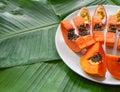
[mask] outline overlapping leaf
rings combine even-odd
[[[8,67],[17,65],[34,63],[38,60],[41,61],[45,61],[59,59],[59,56],[58,56],[56,51],[55,44],[54,40],[57,26],[58,26],[59,20],[57,16],[55,14],[48,2],[44,0],[44,2],[36,1],[38,0],[34,1],[14,0],[10,0],[4,5],[7,5],[3,8],[4,10],[0,15],[0,58],[0,67]],[[1,3],[5,4],[2,2],[1,2]]]
[[[61,19],[62,19],[70,13],[71,13],[76,10],[79,9],[84,6],[89,6],[99,4],[112,4],[114,3],[109,0],[75,0],[77,1],[73,0],[49,0],[52,5],[53,8],[56,14],[57,15],[61,17]]]
[[[0,73],[0,91],[3,92],[119,92],[120,89],[119,86],[108,86],[97,84],[93,82],[87,80],[79,76],[72,71],[61,61],[56,61],[58,62],[52,61],[51,62],[41,63],[30,65],[23,66],[6,69],[1,70]]]

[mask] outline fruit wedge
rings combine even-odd
[[[79,11],[77,15],[82,17],[84,21],[85,26],[86,24],[87,30],[90,30],[90,26],[91,22],[89,11],[87,7],[82,7]]]
[[[117,23],[117,16],[113,15],[110,15],[108,19],[108,23],[106,37],[106,45],[108,46],[112,46],[113,48],[115,40],[115,35],[117,27],[116,25]]]
[[[98,5],[98,6],[95,11],[94,15],[92,17],[92,30],[94,38],[96,41],[99,41],[103,43],[104,41],[104,30],[106,25],[107,17],[106,12],[103,5]]]
[[[84,45],[85,42],[83,38],[79,38],[80,37],[76,35],[74,31],[76,30],[74,29],[72,24],[71,24],[69,20],[64,20],[62,21],[61,21],[60,25],[62,34],[64,39],[64,40],[69,48],[75,52],[80,52],[83,48],[84,46],[82,46],[82,44],[78,43],[80,44],[80,46],[76,44],[76,40],[77,38],[81,39],[83,44],[83,45]],[[77,39],[77,41],[78,41],[78,40]]]
[[[89,11],[87,7],[82,7],[79,11],[77,15],[82,17],[86,23],[90,24],[91,20],[90,21],[90,16]]]
[[[82,7],[84,8],[81,8],[78,14],[79,15],[75,17],[74,16],[73,21],[78,31],[78,33],[85,41],[86,45],[85,49],[86,48],[90,46],[95,43],[95,41],[91,35],[90,34],[90,17],[88,9],[86,7]]]
[[[117,31],[120,27],[119,25],[118,27],[119,22],[118,24],[118,17],[114,14],[115,15],[110,15],[108,19],[108,23],[106,37],[106,45],[112,47],[114,46],[115,39],[116,29]],[[120,38],[119,36],[118,43],[118,49],[120,49]]]
[[[73,21],[78,30],[78,34],[82,36],[90,34],[90,24],[91,20],[90,19],[90,15],[88,10],[87,7],[82,7],[79,11],[77,15],[79,15],[75,17],[74,16]]]
[[[107,54],[106,54],[105,58],[107,65],[108,70],[113,77],[117,79],[120,79],[120,56],[113,55]]]
[[[102,49],[102,44],[100,42],[96,42],[95,44],[88,49],[85,53],[85,54],[82,55],[80,59],[80,63],[81,67],[86,73],[99,76],[105,76],[106,70],[106,69],[105,54],[103,48]]]

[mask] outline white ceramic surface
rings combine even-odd
[[[75,53],[70,49],[69,48],[65,43],[61,33],[61,30],[59,26],[56,33],[55,41],[57,50],[60,56],[66,65],[75,72],[81,76],[92,81],[104,84],[115,85],[120,85],[120,80],[114,79],[110,74],[107,70],[107,72],[104,78],[93,76],[85,73],[81,68],[79,62],[80,58],[80,54],[77,54]],[[104,5],[105,8],[108,16],[111,14],[114,14],[119,8],[120,10],[120,7],[118,6],[108,5]],[[75,16],[77,15],[78,11],[78,10],[74,12],[66,17],[65,19],[69,19],[70,20]],[[92,16],[97,6],[91,6],[87,8],[89,9],[90,12],[91,17]]]

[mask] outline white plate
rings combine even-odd
[[[79,63],[80,57],[81,56],[75,53],[70,49],[69,48],[64,41],[63,37],[62,36],[60,27],[58,27],[56,34],[55,41],[57,50],[60,56],[66,65],[75,72],[81,76],[88,79],[93,81],[96,82],[104,84],[116,85],[120,85],[120,80],[115,79],[111,76],[109,72],[107,72],[104,78],[93,76],[85,73],[81,68]],[[105,8],[108,16],[111,14],[114,14],[119,8],[120,10],[120,7],[118,6],[108,5],[104,5]],[[69,20],[76,16],[78,12],[78,10],[74,12],[65,18],[65,19],[69,19]],[[89,7],[88,8],[91,16],[92,16],[97,6],[91,6]]]

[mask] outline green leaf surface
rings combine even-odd
[[[18,65],[29,64],[37,62],[39,59],[39,63],[41,61],[56,60],[60,58],[59,57],[56,50],[55,43],[54,38],[55,40],[56,27],[59,25],[55,25],[53,26],[47,27],[39,29],[37,29],[31,32],[22,34],[23,35],[12,37],[14,38],[7,39],[1,42],[0,45],[0,67],[8,67]]]
[[[46,0],[46,2],[42,2],[35,0],[37,1],[33,0],[35,1],[31,1],[29,0],[25,2],[29,3],[31,3],[25,6],[24,3],[18,3],[21,1],[25,1],[23,0],[10,0],[6,6],[4,10],[5,11],[0,14],[0,31],[1,29],[0,34],[0,40],[1,40],[8,36],[9,35],[13,36],[17,34],[24,33],[22,32],[27,32],[28,30],[33,31],[34,29],[38,29],[42,27],[46,27],[52,25],[58,24],[59,23],[59,19],[58,18],[55,14],[51,7]]]
[[[0,72],[0,91],[3,92],[39,92],[119,92],[120,89],[119,86],[110,86],[98,84],[87,80],[81,77],[72,71],[61,61],[56,61],[58,62],[52,61],[51,62],[41,63],[39,63],[31,65],[22,66],[11,68],[6,69],[2,69]]]
[[[42,61],[54,60],[59,59],[55,46],[55,44],[54,40],[57,27],[59,23],[59,19],[58,18],[55,14],[51,7],[48,3],[47,1],[42,2],[38,1],[34,1],[14,0],[10,0],[6,5],[5,9],[3,10],[5,11],[0,14],[0,56],[0,66],[1,68],[5,67],[9,67],[17,65],[29,64],[37,62],[37,60]],[[20,7],[22,7],[22,10],[20,10]],[[22,12],[23,14],[20,13]]]
[[[78,9],[79,9],[84,6],[89,6],[99,4],[109,4],[113,3],[107,0],[75,0],[77,1],[73,0],[49,0],[52,5],[53,8],[56,14],[57,15],[61,17],[61,19],[62,19],[70,13]]]
[[[110,0],[116,5],[120,5],[120,4],[119,0]]]

